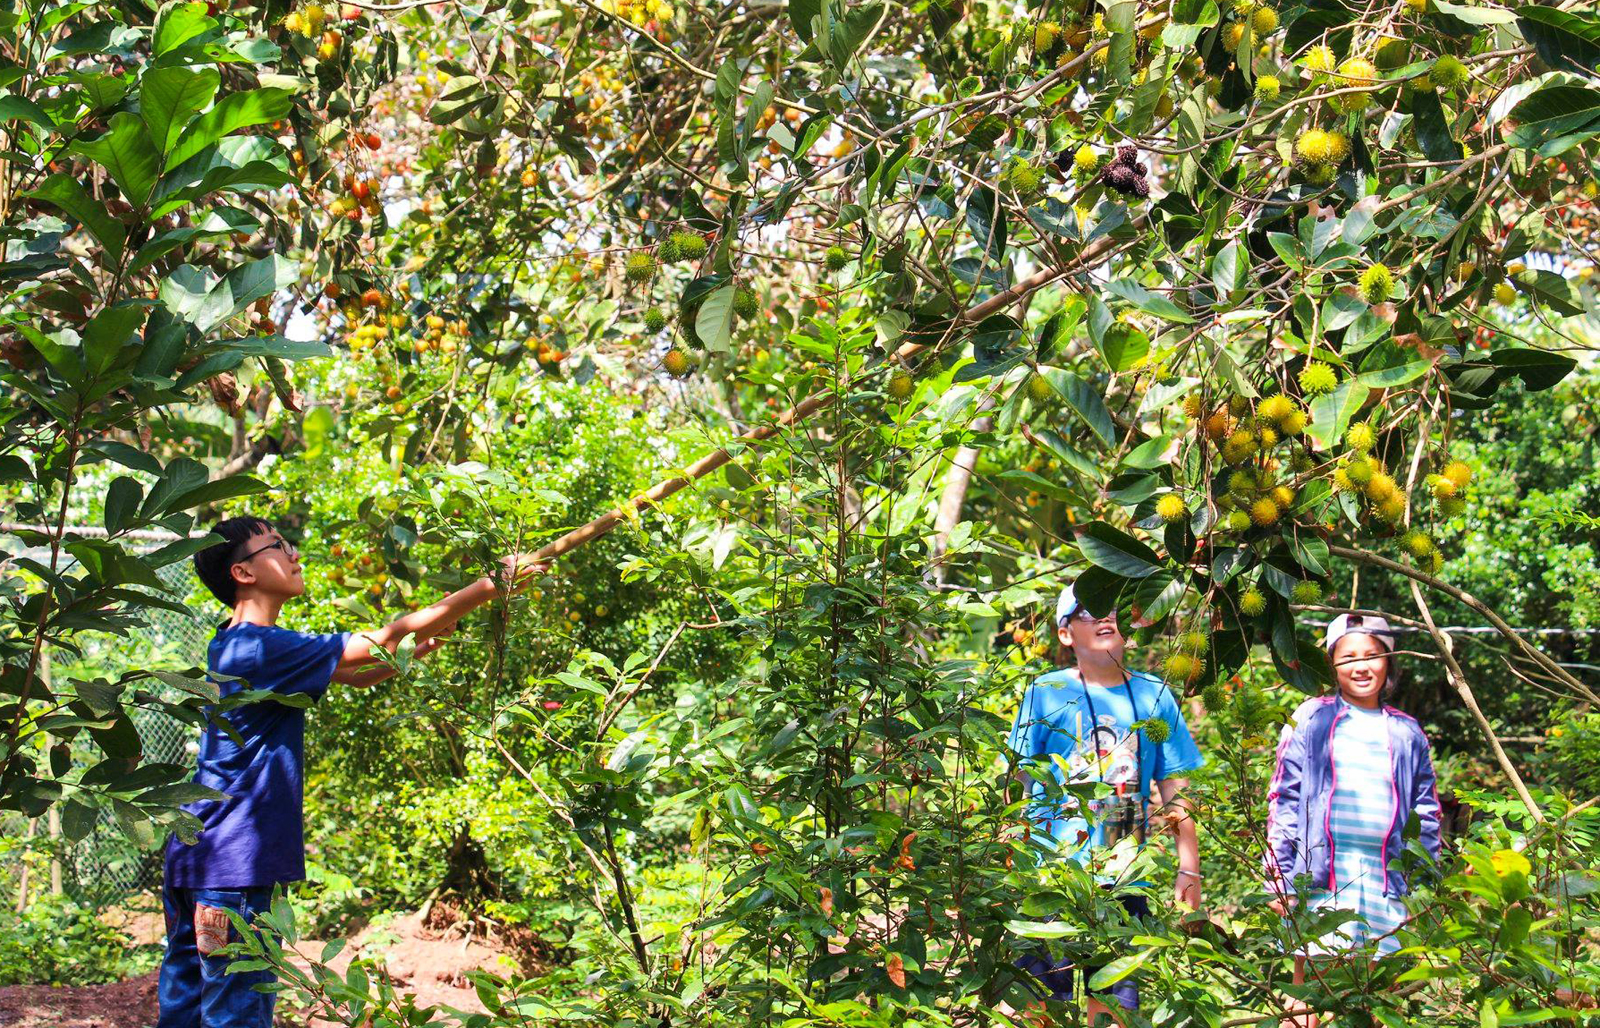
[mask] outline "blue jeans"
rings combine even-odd
[[[1074,995],[1074,966],[1069,962],[1058,962],[1051,958],[1047,950],[1039,949],[1025,954],[1014,961],[1014,966],[1029,973],[1036,979],[1035,994],[1055,1000],[1071,1000]],[[1125,978],[1104,992],[1093,992],[1094,998],[1106,1003],[1113,1001],[1127,1011],[1139,1010],[1139,992],[1137,983],[1129,978]],[[1147,898],[1141,895],[1128,894],[1117,897],[1130,916],[1137,921],[1152,917]],[[1086,982],[1100,969],[1100,964],[1082,968]]]
[[[159,1017],[155,1028],[272,1028],[275,994],[255,991],[254,986],[277,980],[269,969],[227,975],[226,968],[234,958],[215,955],[202,957],[196,945],[195,905],[237,910],[248,923],[259,912],[270,908],[272,887],[233,889],[193,889],[164,886],[163,897],[168,942],[159,977]],[[237,931],[229,929],[229,941],[237,941]]]

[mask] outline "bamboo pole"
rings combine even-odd
[[[700,479],[723,467],[734,458],[728,447],[721,447],[691,464],[679,475],[659,483],[622,505],[546,544],[530,556],[533,561],[552,560],[610,532],[637,512],[654,506]],[[952,320],[951,331],[974,324],[1048,284],[1072,273],[1083,270],[1116,245],[1109,236],[1089,246],[1073,261],[1041,270],[990,298],[969,308]],[[751,429],[736,437],[739,443],[760,442],[831,405],[839,397],[831,390],[824,390],[802,401],[769,423]],[[896,349],[895,360],[905,362],[940,344],[907,343]]]

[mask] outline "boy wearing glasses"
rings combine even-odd
[[[208,724],[200,745],[195,781],[226,796],[185,806],[204,826],[195,845],[185,845],[173,834],[166,848],[163,897],[168,945],[159,980],[160,1028],[271,1028],[274,995],[253,988],[274,980],[269,970],[226,975],[229,958],[213,955],[230,941],[230,908],[249,920],[268,907],[274,885],[304,880],[302,789],[304,712],[301,707],[265,700],[223,714],[238,737]],[[223,520],[211,530],[223,539],[193,556],[198,578],[232,612],[208,646],[208,668],[218,676],[223,698],[248,688],[318,700],[334,682],[365,688],[394,674],[376,652],[394,653],[407,636],[416,638],[415,657],[427,656],[464,615],[545,569],[522,554],[503,559],[499,575],[485,578],[383,627],[357,633],[305,634],[276,626],[284,603],[303,594],[305,587],[299,553],[266,519],[242,517]]]
[[[1107,887],[1115,887],[1125,869],[1125,848],[1113,854],[1109,848],[1130,834],[1141,847],[1152,822],[1152,805],[1168,812],[1155,820],[1168,822],[1175,830],[1178,868],[1175,891],[1178,904],[1197,910],[1201,899],[1197,834],[1182,792],[1188,782],[1181,775],[1204,764],[1172,692],[1155,676],[1126,668],[1125,643],[1114,612],[1100,619],[1079,604],[1070,585],[1061,593],[1056,610],[1057,638],[1076,664],[1044,674],[1027,688],[1008,741],[1018,760],[1018,773],[1032,801],[1029,815],[1056,855],[1079,862]],[[1034,975],[1052,1000],[1073,998],[1073,969],[1041,952],[1024,955],[1016,964]],[[1112,796],[1083,802],[1070,795],[1056,801],[1035,775],[1054,779],[1060,785],[1100,782],[1112,787]],[[1110,989],[1110,995],[1123,1010],[1138,1010],[1138,987],[1127,977]],[[1131,893],[1118,897],[1131,916],[1142,919],[1151,913],[1145,896]],[[1088,1024],[1110,1012],[1101,995],[1088,997]],[[1085,981],[1098,969],[1085,968]]]

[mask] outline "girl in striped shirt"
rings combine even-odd
[[[1330,621],[1324,642],[1334,667],[1339,694],[1305,701],[1282,732],[1269,800],[1267,874],[1276,895],[1272,908],[1283,914],[1295,903],[1297,878],[1310,889],[1301,898],[1308,908],[1350,910],[1359,917],[1309,944],[1306,955],[1319,956],[1373,946],[1380,957],[1398,950],[1397,932],[1408,915],[1402,898],[1409,889],[1404,877],[1390,862],[1404,849],[1404,830],[1412,816],[1418,819],[1422,847],[1437,860],[1440,850],[1440,809],[1428,740],[1416,720],[1383,702],[1395,683],[1393,632],[1383,617],[1347,613]],[[1296,984],[1303,980],[1304,955],[1296,958]]]

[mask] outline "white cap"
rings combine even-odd
[[[1066,624],[1080,605],[1076,599],[1073,587],[1069,585],[1064,588],[1060,594],[1056,608],[1056,625],[1060,626]]]
[[[1338,641],[1345,636],[1351,634],[1366,634],[1374,637],[1392,653],[1396,647],[1393,631],[1387,621],[1379,615],[1347,614],[1339,615],[1330,621],[1326,627],[1324,642],[1324,647],[1330,654]]]

